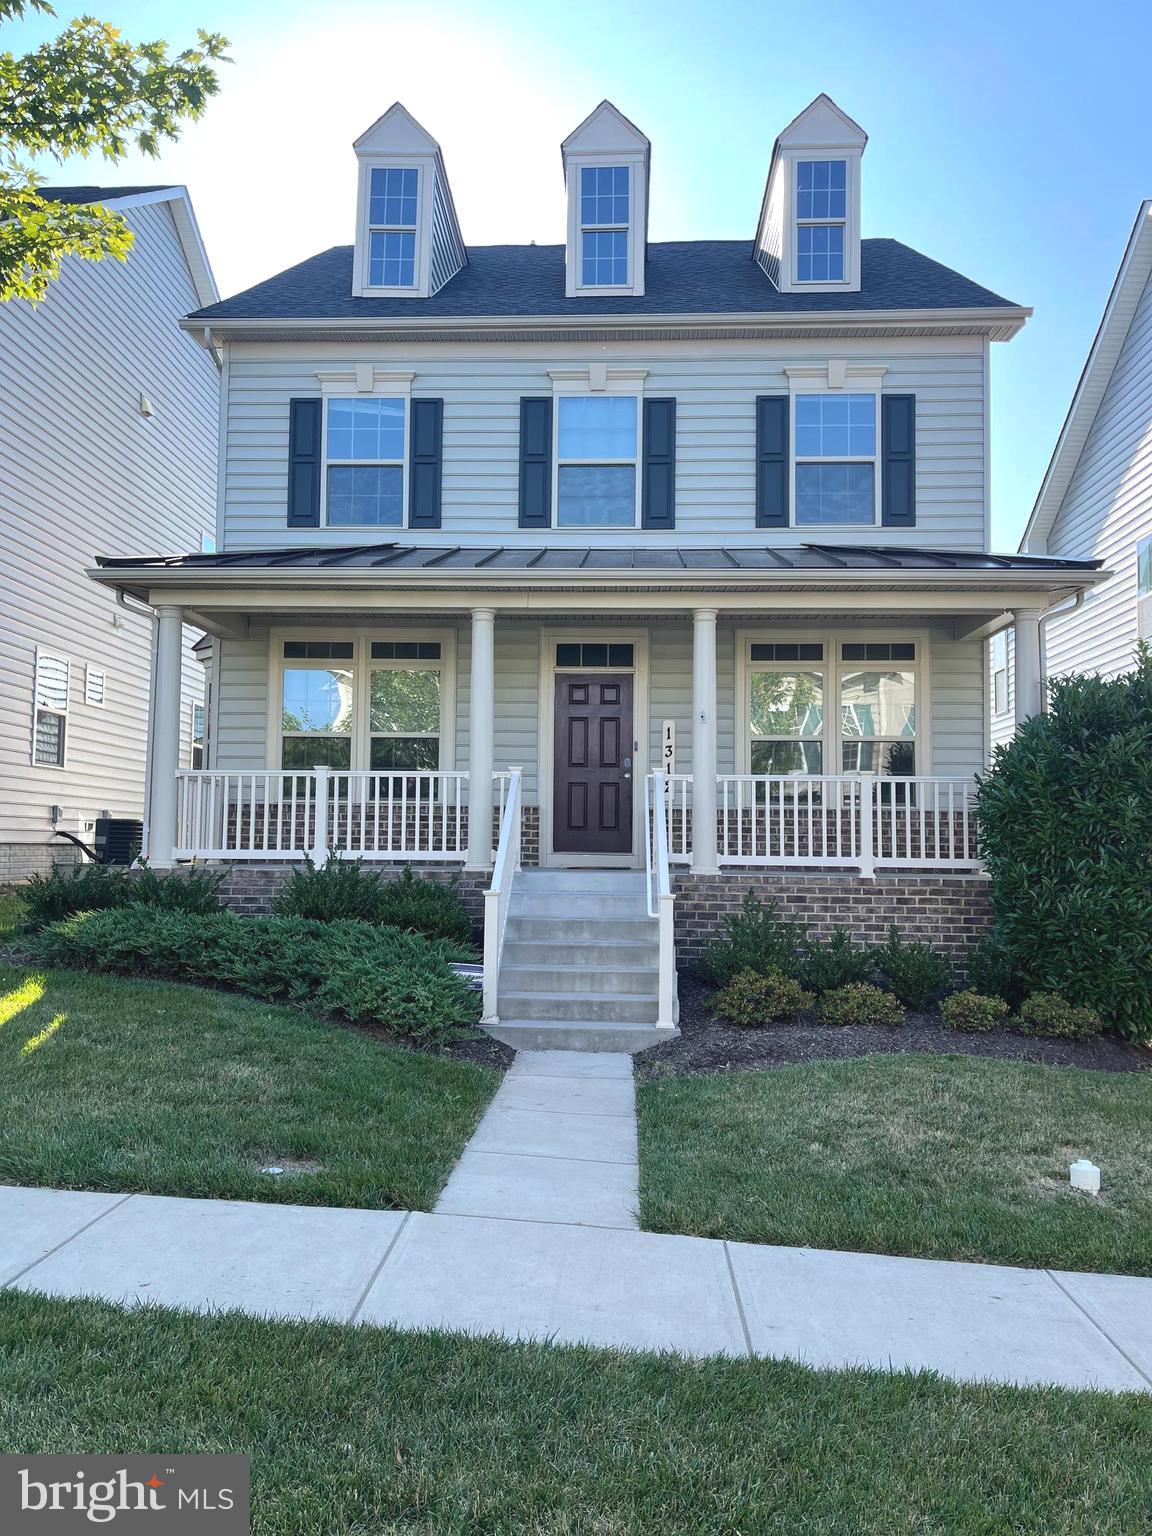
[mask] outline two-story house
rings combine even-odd
[[[777,138],[752,239],[649,242],[650,144],[638,128],[605,101],[562,144],[567,230],[558,245],[467,247],[437,143],[397,104],[359,138],[355,239],[187,319],[184,326],[224,360],[219,553],[101,562],[95,578],[154,605],[160,617],[158,711],[149,849],[156,866],[196,857],[282,865],[307,851],[465,869],[465,889],[486,890],[486,1009],[521,1040],[557,1041],[559,1024],[670,1027],[674,1013],[672,922],[683,955],[749,887],[806,907],[822,894],[862,932],[901,913],[957,930],[976,907],[970,781],[985,759],[984,641],[1006,610],[1023,616],[1020,709],[1039,706],[1038,614],[1095,579],[1093,563],[987,554],[989,349],[1017,333],[1029,312],[894,240],[860,238],[865,132],[822,95]],[[211,759],[203,774],[179,773],[169,688],[181,622],[190,619],[214,636]]]
[[[101,814],[138,824],[144,817],[150,683],[156,620],[150,609],[86,579],[94,549],[110,555],[198,550],[214,535],[219,385],[213,358],[178,328],[189,306],[213,302],[218,294],[184,187],[73,187],[46,188],[47,196],[69,203],[100,203],[124,216],[135,238],[127,261],[67,259],[40,305],[14,300],[0,306],[0,881],[23,879],[81,855],[60,831],[90,846]],[[204,676],[188,630],[169,683],[173,691],[169,761],[185,769],[201,764],[204,744]]]

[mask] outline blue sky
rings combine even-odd
[[[563,238],[559,141],[603,96],[612,99],[653,141],[652,238],[752,237],[773,137],[816,93],[827,91],[870,135],[863,180],[863,233],[896,237],[1037,312],[1016,341],[993,348],[993,514],[995,547],[1015,548],[1083,363],[1141,198],[1152,195],[1152,114],[1148,110],[1152,10],[1146,5],[967,1],[963,6],[826,1],[819,7],[733,0],[581,0],[579,7],[515,0],[414,7],[381,0],[316,7],[287,0],[152,0],[147,3],[85,3],[138,41],[160,36],[183,46],[198,24],[229,35],[233,60],[206,118],[154,162],[42,164],[53,180],[187,182],[221,288],[232,293],[316,251],[351,239],[354,201],[351,140],[399,97],[442,143],[465,235],[471,242]],[[0,47],[18,50],[52,34],[55,23],[35,17],[0,30]]]

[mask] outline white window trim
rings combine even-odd
[[[641,526],[642,504],[643,429],[643,386],[648,370],[623,370],[592,364],[587,369],[549,371],[553,386],[551,501],[553,529],[567,533],[594,531],[622,533],[634,532]],[[559,471],[561,464],[559,449],[560,403],[563,398],[592,398],[604,394],[631,397],[636,401],[636,458],[582,460],[565,459],[564,465],[632,465],[635,469],[635,502],[633,520],[631,524],[601,524],[562,525],[559,520]]]
[[[931,632],[894,625],[885,629],[844,627],[833,630],[806,628],[741,629],[736,632],[736,741],[738,773],[751,774],[751,750],[753,738],[750,719],[750,679],[753,671],[823,671],[825,676],[825,718],[823,740],[824,777],[842,777],[842,749],[845,739],[841,727],[840,688],[843,671],[877,669],[888,665],[897,670],[916,672],[916,730],[916,776],[932,776],[931,703]],[[887,663],[845,662],[839,658],[842,643],[913,643],[916,647],[916,661]],[[751,644],[814,643],[824,644],[824,662],[751,662]]]
[[[1149,553],[1150,562],[1152,560],[1152,535],[1138,539],[1136,546],[1136,589],[1138,601],[1142,602],[1152,597],[1152,587],[1146,590],[1142,589],[1140,585],[1140,571],[1141,559],[1146,549]]]
[[[794,238],[792,260],[792,280],[797,286],[807,290],[820,285],[843,288],[847,280],[850,258],[848,246],[849,236],[849,218],[851,198],[851,173],[847,157],[838,154],[813,151],[796,155],[791,164]],[[841,217],[802,218],[798,213],[799,191],[799,169],[802,164],[824,163],[841,162],[845,164],[845,214]],[[802,279],[799,275],[799,232],[801,228],[834,227],[841,228],[843,236],[843,273],[839,279]]]
[[[191,701],[190,712],[189,766],[194,767],[194,756],[197,744],[196,727],[197,710],[201,711],[201,729],[200,744],[202,761],[201,768],[207,767],[208,726],[208,713],[207,700],[202,701]]]
[[[646,227],[647,178],[643,150],[627,151],[582,150],[567,152],[566,159],[568,218],[566,258],[566,297],[589,296],[642,296],[644,292],[644,269],[645,253],[643,233]],[[621,285],[585,285],[583,281],[581,192],[582,170],[588,168],[624,167],[629,169],[629,223],[627,229],[628,283]],[[589,225],[589,229],[609,228],[614,226]]]
[[[441,675],[440,771],[454,771],[456,763],[456,630],[450,629],[383,626],[348,628],[319,626],[311,628],[291,627],[269,631],[267,734],[266,760],[269,771],[283,771],[282,748],[282,683],[284,670],[325,666],[324,661],[284,660],[283,647],[284,641],[352,641],[353,659],[342,664],[351,668],[353,675],[353,708],[350,741],[351,771],[369,771],[370,734],[370,671],[374,668],[439,668]],[[390,662],[370,659],[371,641],[430,641],[441,643],[441,661]]]
[[[58,652],[37,646],[35,653],[35,661],[31,739],[29,749],[29,759],[32,768],[59,771],[67,768],[70,743],[69,712],[72,676],[70,660]],[[56,763],[40,763],[36,757],[36,725],[41,712],[61,717],[62,722],[63,750],[60,761]],[[40,671],[42,658],[62,665],[65,673],[64,701],[63,710],[40,705]]]
[[[430,282],[431,246],[432,183],[435,172],[433,155],[415,154],[380,156],[362,159],[359,167],[358,190],[357,239],[355,251],[354,296],[415,298],[428,296]],[[407,226],[382,226],[369,224],[371,172],[378,169],[415,169],[418,175],[414,281],[413,285],[371,285],[370,280],[370,233],[374,230],[411,228]]]
[[[106,704],[107,684],[107,675],[105,670],[85,664],[84,701],[86,705],[96,708],[104,708]],[[93,680],[99,678],[99,697],[93,697]]]
[[[408,527],[409,517],[408,509],[411,443],[411,391],[414,374],[410,372],[387,372],[375,369],[369,364],[360,364],[353,370],[317,371],[322,393],[321,483],[320,488],[320,527],[333,527],[340,531],[347,529],[403,529]],[[403,460],[334,460],[335,465],[394,466],[398,464],[402,467],[401,521],[397,524],[329,524],[327,502],[329,458],[328,453],[329,402],[334,399],[400,399],[404,402]]]
[[[784,369],[789,381],[789,526],[808,532],[877,528],[881,521],[881,412],[882,388],[886,367],[866,367],[849,365],[842,359],[830,359],[823,367],[789,367]],[[796,401],[798,396],[819,394],[870,395],[874,396],[874,454],[870,456],[839,455],[826,457],[798,456],[796,452]],[[873,505],[871,522],[844,524],[799,523],[797,519],[796,466],[805,463],[864,463],[873,465]]]
[[[1008,651],[1008,630],[1004,629],[992,636],[989,646],[991,689],[991,711],[994,718],[1000,719],[1008,715],[1010,710]],[[997,678],[1003,675],[1003,706],[997,706]],[[996,653],[997,642],[1003,642],[1003,661],[999,664]]]
[[[367,762],[370,762],[372,741],[379,739],[436,739],[440,745],[439,755],[440,763],[436,770],[379,769],[373,771],[391,774],[436,771],[444,771],[444,724],[446,709],[446,691],[444,665],[445,647],[441,641],[441,658],[399,658],[393,659],[375,658],[371,657],[371,641],[391,640],[401,638],[400,634],[384,636],[378,634],[372,636],[367,645]],[[373,731],[371,725],[371,673],[380,671],[410,672],[415,671],[432,671],[440,674],[440,720],[436,732],[421,731],[385,732]],[[406,631],[401,635],[406,642],[430,638],[436,641],[440,636],[426,637]]]
[[[781,222],[781,252],[779,272],[779,291],[808,293],[858,291],[860,287],[860,196],[862,148],[858,145],[821,144],[823,145],[791,146],[781,151],[784,198],[784,216]],[[798,221],[796,210],[797,161],[842,160],[846,162],[845,262],[843,279],[835,281],[800,281],[797,277],[798,242],[796,232],[801,223],[814,224],[840,222],[826,219]]]
[[[635,178],[633,167],[626,162],[611,162],[603,166],[590,161],[579,166],[576,193],[578,203],[577,216],[577,259],[580,265],[578,285],[582,288],[599,290],[610,289],[630,289],[632,280],[633,243],[630,236],[633,224],[633,186]],[[587,169],[624,170],[628,171],[628,205],[627,218],[622,222],[601,222],[585,223],[583,219],[583,176]],[[586,282],[584,276],[584,235],[591,233],[621,233],[625,235],[626,274],[624,284],[603,284]]]

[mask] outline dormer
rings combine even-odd
[[[781,292],[854,292],[860,289],[860,208],[861,162],[868,135],[826,95],[821,94],[781,132],[774,145],[755,248],[756,260]]]
[[[608,101],[604,101],[563,141],[562,150],[567,201],[566,297],[644,296],[650,144],[647,138]]]
[[[438,144],[400,103],[396,103],[354,142],[358,165],[357,217],[352,295],[359,297],[425,298],[436,292],[468,262]]]

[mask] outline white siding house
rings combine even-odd
[[[144,818],[153,619],[148,609],[93,585],[84,575],[96,552],[188,551],[214,532],[219,384],[212,358],[178,327],[179,317],[216,296],[186,193],[182,188],[122,189],[72,188],[52,193],[71,200],[97,201],[124,212],[136,238],[127,262],[68,260],[41,305],[15,300],[0,306],[0,719],[0,880],[17,879],[74,855],[72,845],[53,835],[57,827],[90,842],[94,818],[102,812],[135,820]],[[203,701],[203,668],[190,654],[191,628],[181,649],[178,758],[183,767],[192,765],[194,711]]]

